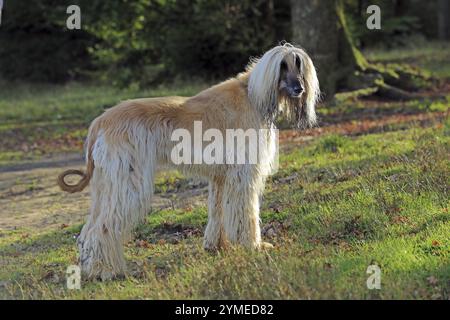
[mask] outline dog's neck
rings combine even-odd
[[[236,77],[236,78],[241,84],[247,88],[251,71],[244,71],[246,72],[239,73]]]

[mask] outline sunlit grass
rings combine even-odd
[[[5,297],[26,298],[147,298],[153,299],[210,298],[252,299],[365,298],[447,299],[448,295],[450,244],[449,197],[448,182],[450,162],[448,157],[450,138],[444,128],[413,129],[355,137],[325,136],[297,150],[281,155],[281,170],[270,179],[262,206],[263,226],[274,225],[275,233],[265,239],[274,243],[276,249],[259,253],[237,248],[215,254],[206,253],[201,246],[201,234],[189,235],[174,242],[169,241],[177,233],[170,229],[177,224],[181,230],[192,228],[202,231],[206,222],[206,207],[157,211],[149,215],[147,221],[135,232],[135,239],[126,246],[126,253],[131,272],[126,279],[107,282],[84,282],[81,291],[67,290],[65,286],[65,268],[76,261],[75,235],[79,232],[80,226],[48,233],[34,235],[25,230],[3,233],[0,238],[0,282],[5,283],[0,291]],[[367,267],[372,264],[380,265],[382,272],[382,290],[371,291],[366,288]],[[160,183],[174,181],[170,174],[160,177]],[[289,176],[293,176],[288,185],[278,181]]]
[[[105,109],[113,106],[123,100],[141,97],[152,97],[176,95],[185,96],[194,95],[208,86],[200,83],[156,87],[143,90],[120,89],[112,87],[90,84],[70,83],[66,85],[59,85],[3,84],[0,88],[0,117],[3,125],[12,122],[25,124],[30,122],[45,121],[68,121],[72,122],[76,121],[89,122],[98,115]]]
[[[389,50],[384,49],[368,50],[364,53],[369,60],[381,62],[401,62],[408,63],[421,68],[429,72],[434,76],[440,78],[450,78],[450,44],[447,42],[425,42],[416,43],[412,42],[409,47],[401,47]]]
[[[25,228],[0,232],[0,298],[29,299],[116,299],[127,298],[150,299],[374,299],[448,299],[450,287],[450,221],[449,217],[450,153],[450,124],[447,100],[417,100],[404,103],[380,102],[369,106],[365,101],[352,101],[319,109],[319,115],[333,123],[358,121],[360,117],[379,120],[378,116],[435,112],[441,119],[422,126],[414,122],[398,125],[392,124],[382,132],[360,135],[327,134],[300,144],[289,143],[281,148],[280,170],[269,179],[262,202],[261,213],[264,240],[275,244],[273,251],[253,252],[238,247],[214,254],[202,250],[202,235],[207,219],[207,205],[168,208],[151,212],[125,248],[129,271],[127,278],[106,282],[82,282],[82,290],[68,290],[65,283],[67,266],[77,262],[76,237],[82,226],[74,225],[67,228],[39,231]],[[147,96],[192,95],[208,85],[197,84],[155,88],[137,91],[74,83],[64,86],[42,85],[0,85],[0,134],[3,140],[0,150],[0,164],[14,164],[25,160],[37,159],[54,152],[82,152],[82,144],[89,122],[107,108],[124,99]],[[449,63],[447,45],[437,44],[428,47],[388,52],[370,52],[368,58],[379,61],[398,60],[415,63],[437,73],[438,77],[446,77]],[[177,172],[163,172],[155,180],[155,192],[166,197],[191,188],[191,181]],[[373,264],[381,268],[381,290],[369,290],[366,285],[368,266]],[[36,184],[32,181],[24,187],[32,190]]]

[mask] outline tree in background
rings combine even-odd
[[[328,96],[332,96],[336,91],[339,74],[339,69],[341,65],[339,59],[339,34],[336,22],[336,13],[334,4],[328,1],[291,0],[292,22],[292,38],[294,43],[303,47],[310,53],[316,66],[322,91],[327,93]]]
[[[414,83],[410,78],[397,76],[408,72],[392,66],[384,69],[367,62],[357,48],[378,46],[403,45],[416,42],[409,37],[422,37],[437,38],[439,24],[442,35],[449,15],[436,16],[449,1],[439,1],[403,0],[342,0],[341,10],[336,11],[336,1],[276,0],[92,0],[41,0],[30,3],[26,1],[6,1],[0,31],[0,77],[6,80],[46,81],[59,82],[88,79],[104,81],[119,86],[145,87],[174,80],[199,78],[209,80],[222,79],[242,70],[251,56],[256,56],[283,40],[295,42],[306,48],[314,57],[322,79],[321,84],[330,98],[335,91],[352,90],[367,87],[379,92],[387,88],[376,81],[409,90],[405,84],[412,88]],[[368,31],[364,26],[366,17],[365,8],[372,3],[381,5],[383,12],[382,31]],[[66,8],[72,4],[80,5],[82,14],[82,29],[70,31],[66,27]],[[360,73],[361,77],[355,77],[355,71]]]
[[[146,86],[177,78],[188,78],[191,82],[194,77],[208,80],[230,76],[242,70],[248,62],[248,57],[257,55],[277,42],[276,38],[287,39],[290,32],[289,15],[283,17],[289,10],[289,0],[276,1],[258,0],[193,0],[164,1],[138,0],[131,3],[124,1],[115,1],[109,2],[94,0],[91,9],[96,14],[90,15],[88,22],[88,31],[102,41],[90,50],[99,68],[106,79],[111,79],[120,85]]]
[[[428,77],[419,71],[407,66],[402,66],[394,64],[384,65],[370,63],[363,55],[356,45],[348,23],[346,9],[344,0],[336,0],[327,2],[303,0],[291,0],[293,36],[294,42],[303,45],[310,53],[317,66],[319,78],[325,99],[331,99],[337,90],[342,91],[353,91],[347,95],[367,95],[376,94],[393,99],[408,99],[416,96],[408,91],[416,90],[419,82]]]
[[[66,27],[66,9],[73,1],[42,0],[31,3],[27,1],[4,1],[2,21],[0,28],[0,77],[11,80],[21,80],[41,82],[60,82],[79,78],[84,73],[93,68],[93,63],[87,49],[94,44],[94,37],[85,30],[80,30],[76,32],[70,32]]]

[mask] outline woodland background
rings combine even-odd
[[[111,1],[93,0],[59,0],[21,1],[5,1],[2,25],[0,29],[0,77],[6,81],[25,81],[58,83],[76,80],[95,80],[122,87],[132,86],[144,88],[152,85],[195,78],[210,80],[224,79],[241,71],[247,63],[250,56],[258,56],[282,40],[293,42],[305,48],[317,62],[315,55],[338,52],[337,43],[343,43],[334,30],[339,22],[335,12],[337,4],[343,7],[348,30],[355,46],[361,49],[372,48],[389,48],[401,46],[420,46],[426,40],[449,39],[449,21],[450,11],[448,1],[394,0],[345,0],[341,1],[271,0],[115,0]],[[81,7],[82,30],[67,30],[66,25],[66,8],[73,3]],[[370,30],[365,27],[368,16],[365,9],[372,4],[380,5],[382,17],[382,30]],[[336,68],[335,62],[339,59],[336,54],[331,59],[331,67]],[[319,73],[329,75],[329,70],[319,68]],[[346,88],[341,85],[338,90]]]

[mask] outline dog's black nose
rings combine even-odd
[[[299,95],[303,92],[303,88],[300,86],[294,86],[293,89],[293,93],[298,96]]]

